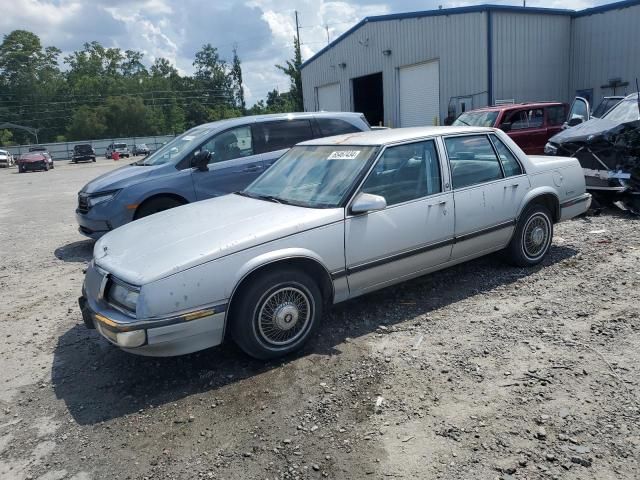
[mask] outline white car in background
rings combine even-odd
[[[14,166],[15,162],[12,154],[6,150],[1,150],[0,148],[0,167],[10,167]]]
[[[221,344],[226,331],[247,354],[262,359],[278,357],[299,349],[318,327],[324,310],[333,304],[500,250],[515,266],[524,267],[540,264],[551,246],[554,223],[585,213],[590,204],[581,167],[576,159],[528,156],[502,131],[489,128],[459,127],[433,127],[372,131],[311,140],[293,147],[243,191],[155,213],[105,234],[95,245],[94,256],[86,273],[80,305],[85,323],[116,345],[131,353],[158,356],[185,354]]]

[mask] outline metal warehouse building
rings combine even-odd
[[[363,111],[371,124],[397,127],[441,124],[447,116],[455,116],[463,111],[504,101],[520,102],[549,100],[570,101],[575,95],[588,96],[595,104],[604,96],[635,91],[635,79],[640,76],[640,0],[630,0],[580,11],[486,5],[370,17],[364,19],[303,64],[302,77],[305,111]]]

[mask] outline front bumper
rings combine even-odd
[[[79,302],[85,324],[89,328],[94,328],[108,341],[128,352],[140,355],[161,357],[183,355],[219,345],[223,342],[225,311],[210,310],[212,314],[206,315],[204,310],[195,313],[203,317],[192,320],[185,320],[188,314],[165,319],[148,321],[137,324],[125,324],[119,323],[108,317],[92,310],[85,297],[80,297]]]
[[[43,161],[39,162],[29,162],[21,163],[20,165],[23,170],[31,170],[29,171],[43,170],[48,166],[47,162]]]
[[[78,300],[85,325],[89,328],[94,328],[111,343],[130,353],[149,356],[175,356],[194,352],[221,344],[223,339],[226,310],[226,304],[213,305],[159,317],[144,319],[138,319],[127,316],[111,307],[104,299],[104,292],[101,291],[107,283],[105,279],[106,273],[91,265],[87,272],[82,297]]]

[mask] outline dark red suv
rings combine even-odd
[[[568,105],[560,102],[542,102],[534,103],[508,104],[477,109],[462,113],[453,123],[453,125],[462,126],[466,125],[499,128],[506,132],[522,149],[527,154],[543,155],[545,145],[550,137],[561,131],[563,123],[566,118]]]

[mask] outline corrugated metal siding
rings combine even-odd
[[[570,93],[572,97],[577,89],[594,89],[594,104],[598,104],[602,97],[613,94],[612,89],[600,89],[612,78],[619,78],[630,83],[626,90],[617,89],[617,95],[635,92],[635,79],[640,77],[640,6],[634,6],[616,10],[574,18],[572,32],[572,50],[570,74]]]
[[[397,126],[399,122],[398,68],[435,59],[440,61],[440,111],[441,121],[447,114],[447,107],[451,97],[478,94],[474,98],[474,107],[487,105],[487,53],[486,11],[446,16],[415,18],[368,23],[303,68],[302,75],[305,110],[315,110],[315,87],[337,82],[341,83],[341,101],[343,111],[353,110],[351,78],[383,71],[383,85],[385,125]],[[381,51],[391,49],[391,55],[385,56]],[[345,69],[338,65],[346,62]]]
[[[494,100],[503,99],[514,99],[518,102],[551,100],[568,101],[569,97],[568,87],[570,52],[570,38],[571,18],[567,16],[512,13],[492,12],[493,32],[492,38],[493,50],[493,86]]]

